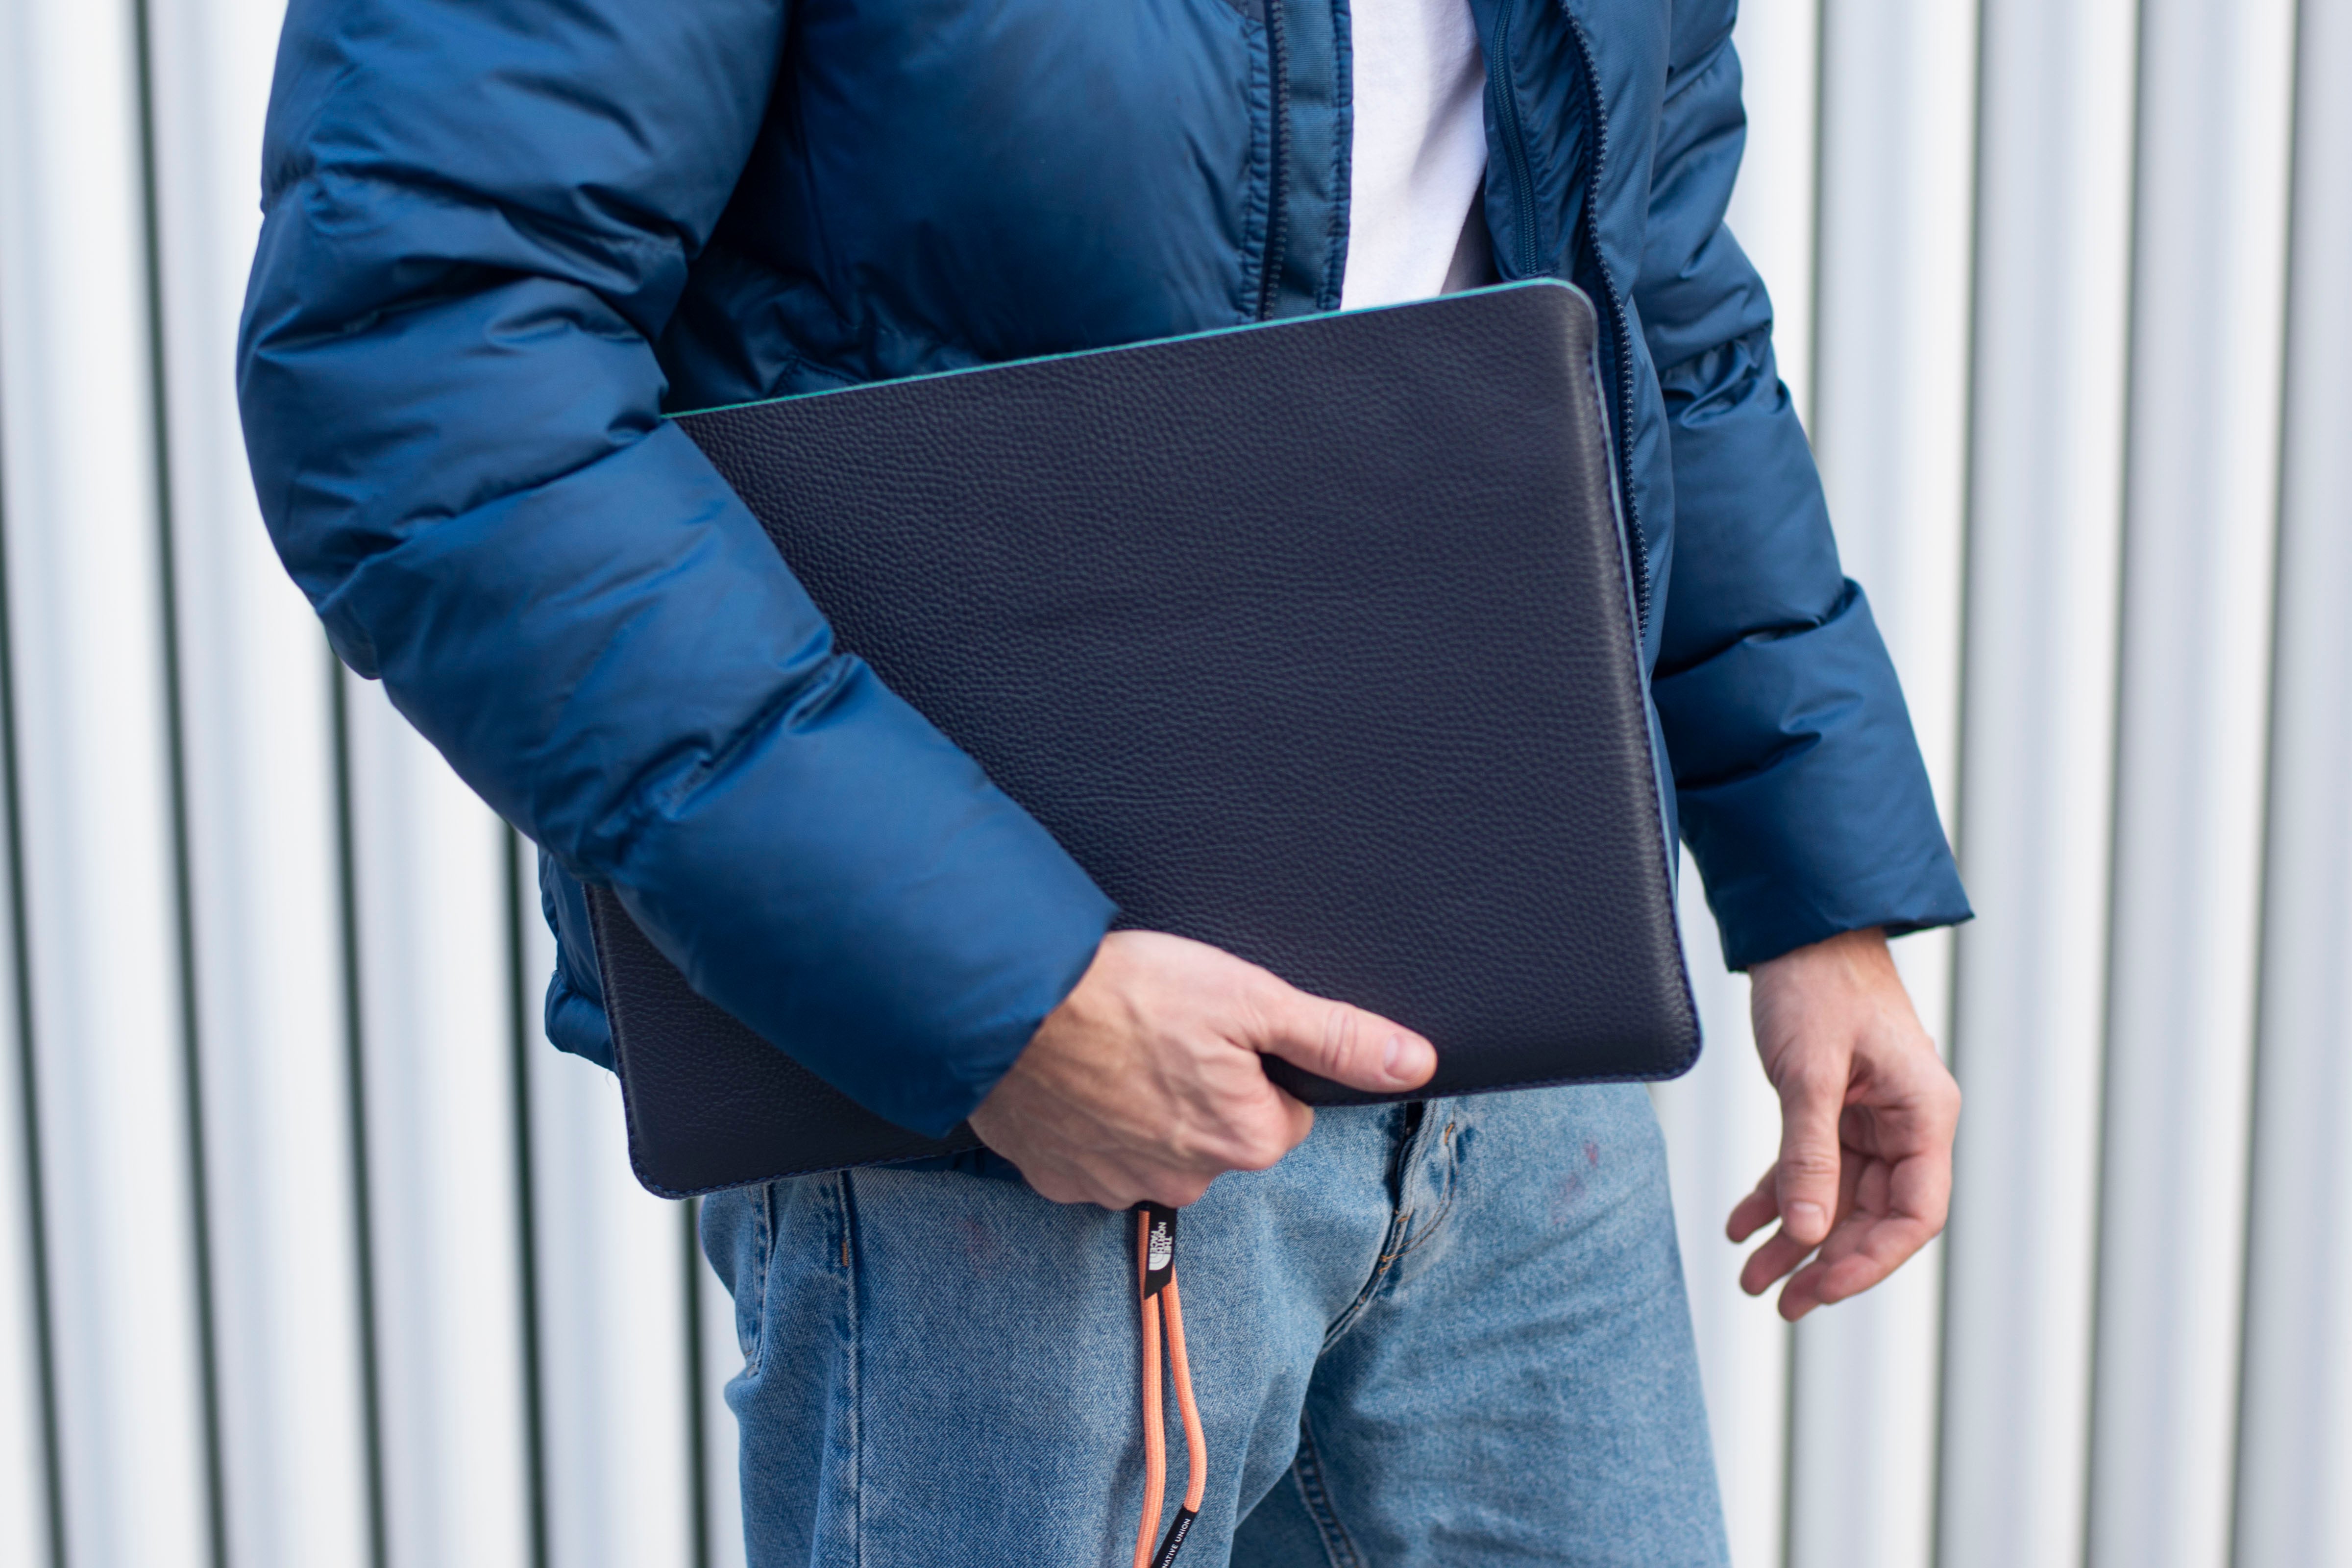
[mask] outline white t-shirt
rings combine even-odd
[[[1342,285],[1342,308],[1396,303],[1492,281],[1492,265],[1485,223],[1474,210],[1486,164],[1483,61],[1467,0],[1350,0],[1353,105],[1349,246]]]

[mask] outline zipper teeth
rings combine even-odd
[[[1522,277],[1532,274],[1536,266],[1535,233],[1537,216],[1532,180],[1520,124],[1515,83],[1509,72],[1510,33],[1517,5],[1507,0],[1497,23],[1495,58],[1489,64],[1489,79],[1494,88],[1519,222],[1515,268]]]
[[[1631,562],[1638,632],[1646,638],[1651,607],[1646,551],[1633,479],[1632,432],[1634,412],[1627,315],[1616,283],[1603,258],[1594,228],[1601,195],[1601,173],[1608,151],[1608,130],[1593,54],[1585,27],[1565,2],[1562,7],[1576,45],[1586,87],[1594,139],[1582,218],[1586,242],[1591,247],[1596,271],[1601,281],[1614,342],[1619,412],[1614,433],[1628,541],[1635,558]]]
[[[1266,243],[1256,319],[1272,320],[1278,299],[1286,243],[1286,132],[1289,93],[1287,73],[1286,21],[1282,0],[1265,0],[1269,60],[1273,89],[1273,114],[1269,141],[1269,205]]]

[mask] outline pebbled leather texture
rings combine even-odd
[[[1048,828],[1120,909],[1122,925],[1175,931],[1224,947],[1306,988],[1398,1017],[1436,1042],[1441,1066],[1421,1096],[1679,1074],[1696,1059],[1699,1033],[1681,954],[1589,301],[1570,285],[1543,282],[687,415],[678,420],[758,516],[837,635]],[[638,1176],[670,1194],[972,1146],[968,1128],[940,1142],[882,1123],[694,992],[604,889],[591,901]],[[1370,1099],[1269,1059],[1276,1081],[1318,1104]]]
[[[642,1184],[663,1197],[683,1197],[777,1177],[971,1150],[981,1142],[966,1124],[945,1140],[933,1140],[898,1127],[850,1100],[691,988],[682,973],[656,950],[607,888],[590,889],[589,910],[622,1082],[631,1163]]]

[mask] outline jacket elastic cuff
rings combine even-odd
[[[1894,933],[1962,921],[1971,916],[1893,669],[1860,591],[1851,585],[1824,622],[1794,633],[1752,637],[1655,684],[1654,694],[1675,766],[1681,827],[1702,872],[1730,967],[1737,971],[1840,932],[1880,925]]]

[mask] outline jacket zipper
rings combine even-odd
[[[1593,227],[1601,200],[1601,175],[1607,154],[1608,129],[1593,52],[1584,26],[1565,0],[1560,2],[1578,51],[1587,95],[1593,138],[1581,223],[1583,243],[1589,247],[1594,272],[1601,281],[1615,353],[1614,379],[1618,395],[1618,410],[1613,431],[1619,489],[1631,562],[1638,635],[1646,638],[1650,612],[1650,587],[1646,551],[1633,480],[1632,431],[1634,414],[1634,395],[1630,371],[1628,316],[1616,282],[1606,265]],[[1507,111],[1499,115],[1512,157],[1514,178],[1520,183],[1525,212],[1532,213],[1532,191],[1519,135],[1516,101],[1509,97],[1505,80]],[[1507,42],[1509,4],[1507,0],[1503,29],[1498,29],[1498,42]],[[1533,271],[1532,258],[1521,269]]]
[[[1265,10],[1268,37],[1269,65],[1273,92],[1273,113],[1269,137],[1269,207],[1257,320],[1272,320],[1278,300],[1286,245],[1286,133],[1289,97],[1284,0],[1266,0]]]
[[[1488,63],[1489,80],[1495,95],[1496,112],[1517,218],[1517,244],[1514,252],[1514,270],[1522,278],[1533,275],[1537,265],[1536,240],[1537,212],[1531,174],[1521,125],[1516,87],[1510,67],[1510,31],[1517,6],[1516,0],[1506,0],[1497,22],[1495,51]]]

